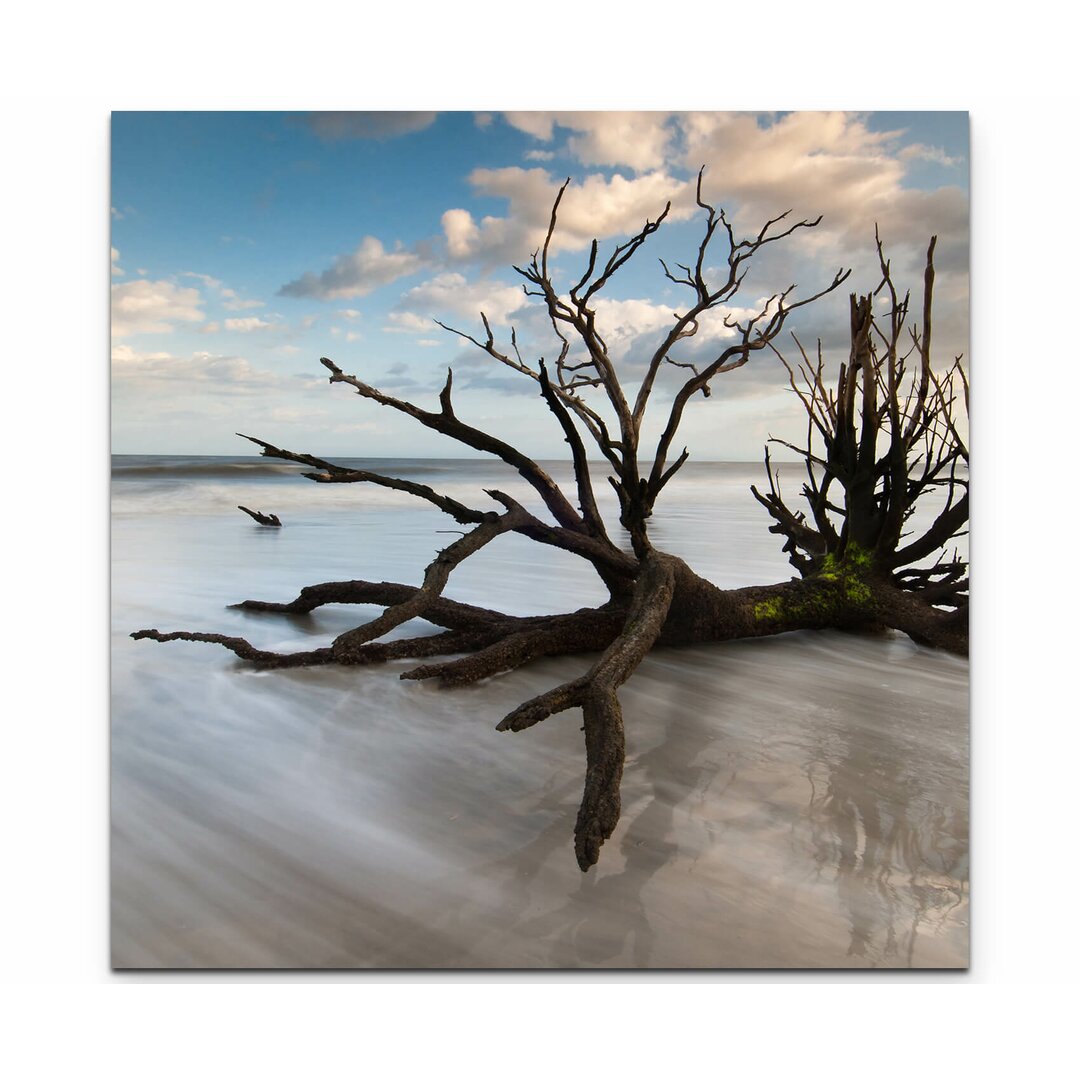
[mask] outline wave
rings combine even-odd
[[[231,478],[237,478],[274,475],[296,475],[302,470],[309,467],[295,464],[260,462],[188,462],[167,464],[113,464],[112,471],[113,478],[129,478],[138,479],[158,476],[193,477],[197,476]]]
[[[228,479],[285,476],[295,476],[313,468],[304,464],[251,457],[156,455],[114,455],[112,461],[112,477],[121,479],[188,478],[213,477]],[[366,470],[399,477],[423,475],[479,474],[491,471],[492,459],[456,460],[452,459],[368,458],[333,457],[332,462],[343,467]],[[495,461],[496,475],[503,475],[509,467]]]

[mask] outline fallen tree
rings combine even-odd
[[[572,497],[535,461],[504,441],[461,420],[454,409],[451,371],[432,411],[382,392],[324,358],[330,379],[465,446],[511,464],[543,502],[543,517],[498,489],[485,492],[498,509],[471,506],[411,480],[341,466],[246,435],[266,456],[301,463],[317,483],[370,483],[407,493],[436,506],[470,531],[438,553],[418,586],[357,580],[309,585],[288,603],[248,600],[235,606],[250,612],[309,612],[324,604],[372,604],[384,607],[381,615],[340,635],[328,647],[292,654],[261,651],[242,638],[203,632],[140,630],[131,637],[216,643],[259,667],[368,664],[412,658],[428,661],[400,676],[458,686],[512,670],[542,656],[600,653],[586,672],[522,704],[498,722],[498,730],[518,732],[565,710],[582,709],[586,748],[584,793],[575,829],[575,852],[582,871],[592,866],[619,818],[625,732],[617,692],[654,645],[681,645],[823,628],[904,630],[918,640],[962,651],[966,648],[966,578],[961,560],[920,565],[962,530],[967,515],[966,483],[958,468],[968,457],[954,420],[954,382],[964,378],[957,364],[941,379],[929,363],[934,243],[928,252],[922,328],[911,329],[912,347],[902,350],[909,299],[897,296],[883,253],[881,286],[892,307],[880,320],[873,316],[871,296],[852,297],[851,354],[834,392],[826,391],[820,347],[816,363],[802,353],[802,387],[789,364],[790,379],[807,413],[811,439],[798,452],[805,462],[812,523],[785,504],[768,454],[769,493],[753,492],[767,508],[801,577],[776,584],[724,591],[694,572],[682,559],[652,546],[648,527],[659,496],[690,455],[672,450],[685,410],[695,396],[709,397],[712,381],[745,365],[755,353],[773,350],[792,313],[840,287],[850,273],[841,269],[826,286],[800,299],[791,285],[744,319],[726,315],[730,343],[705,364],[679,359],[678,344],[696,334],[705,313],[732,305],[754,256],[766,246],[819,223],[772,218],[753,236],[738,241],[726,216],[703,199],[699,175],[696,195],[705,228],[692,262],[663,270],[667,280],[690,291],[689,301],[648,360],[635,394],[628,394],[596,321],[595,298],[666,220],[671,204],[602,262],[594,240],[582,277],[562,296],[553,285],[548,259],[565,185],[555,200],[544,244],[519,272],[527,294],[539,299],[560,345],[553,364],[526,362],[512,331],[509,350],[500,347],[484,314],[482,338],[451,329],[501,364],[534,381],[571,451],[575,489]],[[587,560],[607,588],[608,600],[598,607],[552,616],[518,617],[453,601],[442,595],[455,566],[510,531]],[[620,533],[608,528],[596,500],[588,444],[601,454],[618,500]],[[662,374],[678,376],[653,450],[641,450],[643,422]],[[923,534],[912,540],[902,532],[922,494],[945,484],[949,493],[946,507]],[[386,633],[418,617],[441,628],[439,633],[380,642]],[[726,266],[717,281],[706,267],[718,234],[727,242]],[[905,366],[914,352],[919,360],[910,376]]]

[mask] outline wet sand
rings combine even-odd
[[[177,511],[129,489],[114,522],[112,851],[114,965],[121,968],[961,967],[967,964],[967,662],[894,637],[866,639],[831,632],[652,653],[622,692],[628,747],[621,822],[594,869],[582,876],[573,858],[572,833],[585,767],[579,715],[563,714],[520,734],[497,733],[493,725],[516,704],[583,669],[586,658],[546,661],[482,685],[449,692],[395,678],[405,667],[255,673],[209,645],[132,642],[125,634],[141,626],[214,629],[282,649],[318,645],[375,610],[334,608],[291,619],[224,611],[225,604],[245,597],[288,598],[300,584],[356,575],[412,581],[437,544],[444,519],[406,509],[297,503],[282,530],[259,530],[198,496]],[[513,610],[555,610],[592,601],[595,587],[572,559],[554,576],[526,542],[509,537],[456,574],[448,594]],[[773,560],[775,581],[790,576],[751,504],[722,518],[727,551],[716,553],[717,510],[687,494],[670,515],[670,528],[699,567],[710,551],[731,577],[763,581],[761,564]]]

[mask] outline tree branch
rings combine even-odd
[[[585,787],[575,830],[575,849],[579,866],[585,871],[597,861],[601,845],[612,833],[620,815],[620,786],[625,750],[621,710],[616,690],[628,679],[661,633],[674,595],[674,559],[654,552],[643,560],[641,573],[635,586],[633,600],[621,633],[586,674],[531,700],[507,715],[498,726],[498,730],[520,731],[554,714],[576,706],[583,709],[587,762]]]
[[[452,411],[428,412],[408,402],[386,395],[353,376],[347,375],[329,359],[323,357],[320,362],[331,372],[330,381],[348,384],[364,397],[408,415],[425,426],[474,449],[495,455],[514,467],[525,480],[539,493],[545,504],[562,527],[580,532],[584,527],[580,517],[551,477],[535,462],[509,444],[458,420]],[[449,385],[443,393],[449,398]]]
[[[283,449],[255,437],[237,433],[241,437],[262,447],[262,456],[288,460],[323,470],[321,473],[308,473],[302,474],[307,478],[320,483],[367,483],[407,493],[430,502],[462,524],[477,524],[494,519],[497,515],[493,512],[484,512],[470,508],[456,500],[440,494],[428,486],[367,471],[341,467],[320,458]]]

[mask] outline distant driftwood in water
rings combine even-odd
[[[237,505],[239,509],[248,515],[260,524],[269,527],[280,527],[283,525],[277,515],[273,514],[267,515],[257,511],[252,510],[246,507]]]

